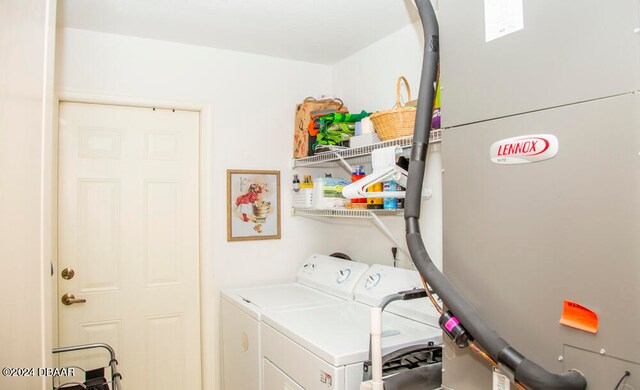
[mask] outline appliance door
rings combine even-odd
[[[222,321],[223,355],[223,376],[225,389],[250,390],[261,389],[261,376],[260,329],[260,322],[248,315],[233,304],[223,298],[221,299]]]
[[[291,283],[291,284],[264,286],[253,288],[236,290],[231,292],[244,301],[248,301],[262,311],[278,309],[297,306],[301,307],[332,303],[339,303],[344,301],[344,300],[324,292],[303,285],[298,283]]]
[[[274,365],[288,378],[308,390],[345,390],[345,366],[336,367],[329,364],[302,346],[268,325],[263,323],[262,330],[262,344],[263,360],[266,369],[268,362]],[[289,383],[282,380],[282,377],[264,375],[264,389],[267,390],[271,388],[279,390],[283,388],[282,383]],[[268,387],[267,381],[277,384],[277,387]],[[274,383],[273,378],[277,379]]]
[[[640,389],[640,307],[637,302],[640,290],[640,94],[629,94],[621,96],[448,129],[443,132],[444,272],[497,332],[523,354],[554,373],[576,368],[586,375],[590,389],[613,388],[627,369],[632,372],[626,383]],[[553,134],[558,138],[559,150],[555,158],[527,164],[501,165],[490,161],[490,147],[495,141],[529,134]],[[448,343],[445,351],[443,384],[457,390],[491,388],[490,368]],[[594,334],[559,324],[565,300],[575,302],[597,313],[600,329]],[[600,356],[599,365],[592,362]]]
[[[268,360],[264,358],[264,365],[263,369],[264,373],[263,386],[263,390],[305,390],[272,363]]]

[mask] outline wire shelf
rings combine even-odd
[[[323,153],[308,157],[301,158],[293,160],[293,168],[312,166],[323,168],[333,167],[339,165],[340,156],[345,159],[353,159],[357,161],[359,159],[370,159],[370,153],[374,150],[391,146],[400,146],[403,150],[407,150],[411,148],[413,136],[408,136],[364,146],[360,147]],[[431,130],[429,143],[439,143],[441,140],[441,130]]]
[[[304,208],[293,208],[292,209],[293,215],[312,217],[340,217],[347,218],[372,219],[372,213],[378,216],[398,216],[403,215],[404,211],[403,209],[326,209]]]

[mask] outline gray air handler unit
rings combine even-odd
[[[640,92],[640,0],[440,0],[439,5],[439,47],[443,130],[444,274],[492,329],[520,354],[550,373],[567,374],[576,369],[583,374],[589,390],[640,389]],[[491,389],[497,376],[492,366],[468,348],[460,348],[448,338],[443,355],[443,388],[459,390]],[[515,374],[505,366],[502,372],[507,378]],[[544,388],[534,382],[526,388]],[[479,338],[461,321],[473,338]]]

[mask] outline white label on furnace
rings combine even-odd
[[[485,24],[485,38],[486,42],[493,40],[523,29],[524,28],[523,15],[523,0],[484,0]]]
[[[495,390],[510,390],[510,383],[509,379],[498,370],[499,369],[494,368],[493,373],[493,385],[492,389]]]

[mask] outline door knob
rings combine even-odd
[[[76,299],[74,295],[70,293],[67,293],[62,296],[61,301],[64,305],[71,305],[77,303],[82,303],[86,302],[86,299]]]

